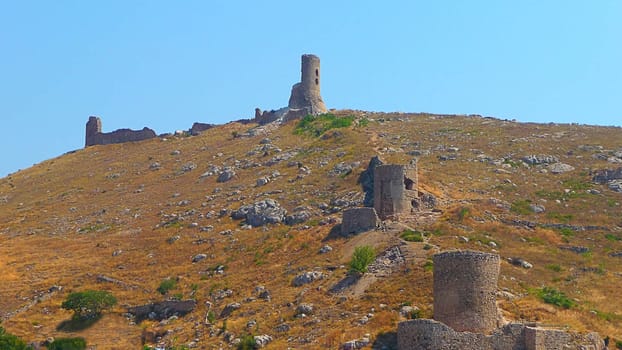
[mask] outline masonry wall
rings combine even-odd
[[[120,129],[109,133],[101,133],[102,127],[101,119],[92,115],[86,125],[85,147],[96,145],[101,145],[127,142],[140,141],[156,137],[156,133],[151,129],[145,127],[141,130]]]
[[[417,172],[416,163],[412,162],[409,166],[388,164],[390,165],[380,165],[374,168],[374,207],[380,219],[385,220],[389,218],[410,214],[414,209],[417,204],[418,195],[417,184]]]
[[[379,220],[374,208],[362,207],[360,208],[351,208],[344,211],[341,227],[341,231],[343,235],[358,233],[374,229],[378,226]]]
[[[451,251],[434,255],[433,259],[434,263],[433,285],[434,295],[434,319],[444,323],[457,331],[467,331],[487,334],[497,328],[499,315],[496,303],[497,282],[500,268],[500,259],[498,255],[472,251]]]

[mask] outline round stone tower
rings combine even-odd
[[[288,106],[291,109],[300,109],[307,108],[309,113],[312,114],[326,113],[327,109],[322,99],[320,92],[320,58],[311,54],[303,54],[301,60],[301,82],[296,84],[293,86]]]
[[[433,259],[434,265],[433,283],[434,295],[434,319],[444,323],[459,332],[466,331],[487,334],[497,328],[498,314],[496,303],[497,282],[500,269],[500,260],[499,255],[473,251],[450,251],[434,255]]]

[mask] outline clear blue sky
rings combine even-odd
[[[65,152],[83,147],[85,124],[89,115],[102,116],[104,130],[150,127],[161,133],[190,128],[193,122],[220,123],[253,116],[254,108],[270,109],[286,106],[291,86],[300,79],[300,54],[315,53],[322,59],[322,95],[328,107],[388,111],[476,114],[526,121],[622,125],[622,0],[420,1],[127,1],[0,1],[0,177]]]

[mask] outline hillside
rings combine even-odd
[[[162,335],[161,343],[210,349],[231,346],[229,341],[247,334],[272,336],[271,348],[337,348],[341,343],[370,334],[376,348],[391,348],[402,305],[418,306],[421,317],[432,317],[432,275],[429,258],[436,252],[457,248],[496,252],[502,257],[499,304],[506,319],[532,321],[579,331],[593,331],[622,341],[622,301],[618,297],[622,281],[622,239],[622,192],[591,180],[597,170],[622,168],[622,128],[584,125],[525,123],[471,116],[336,111],[337,116],[355,115],[355,124],[316,135],[295,132],[295,120],[281,126],[231,123],[207,130],[197,136],[176,136],[131,143],[89,147],[54,158],[0,179],[0,297],[2,327],[28,341],[42,341],[50,337],[82,336],[99,349],[139,349],[155,335]],[[376,154],[386,163],[405,164],[417,157],[420,189],[435,196],[437,208],[399,223],[386,222],[386,231],[373,231],[347,237],[337,234],[343,208],[362,205],[364,195],[358,178]],[[404,246],[405,263],[371,274],[339,293],[330,290],[348,275],[348,263],[356,246],[373,245],[379,254],[396,245]],[[59,306],[69,293],[86,289],[107,290],[116,296],[120,303],[88,329],[67,327],[72,314]],[[288,225],[281,223],[252,227],[230,217],[241,206],[270,198],[291,213],[303,211],[311,215],[304,222]],[[145,320],[136,324],[126,317],[127,308],[170,298],[197,300],[197,308],[185,316],[162,321]],[[563,292],[577,304],[568,309],[542,302],[536,290],[546,286]],[[298,287],[292,284],[297,276],[314,270],[324,277]],[[424,242],[405,242],[399,235],[407,228],[424,233]],[[164,296],[157,290],[163,280],[176,279],[176,286]],[[313,313],[300,318],[295,310],[302,304],[313,304]],[[521,258],[534,266],[526,269],[509,263],[506,258]],[[225,305],[239,302],[239,308],[220,318]],[[229,181],[217,181],[224,169],[232,172]],[[205,321],[211,309],[217,319]],[[319,253],[326,244],[333,250]]]

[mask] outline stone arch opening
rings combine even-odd
[[[408,178],[405,175],[404,179],[405,189],[409,190],[413,190],[414,188],[414,182],[413,180]]]
[[[315,80],[315,84],[318,85],[319,85],[319,79],[316,78]]]
[[[315,76],[318,77],[319,77],[319,70],[317,69],[315,69]]]

